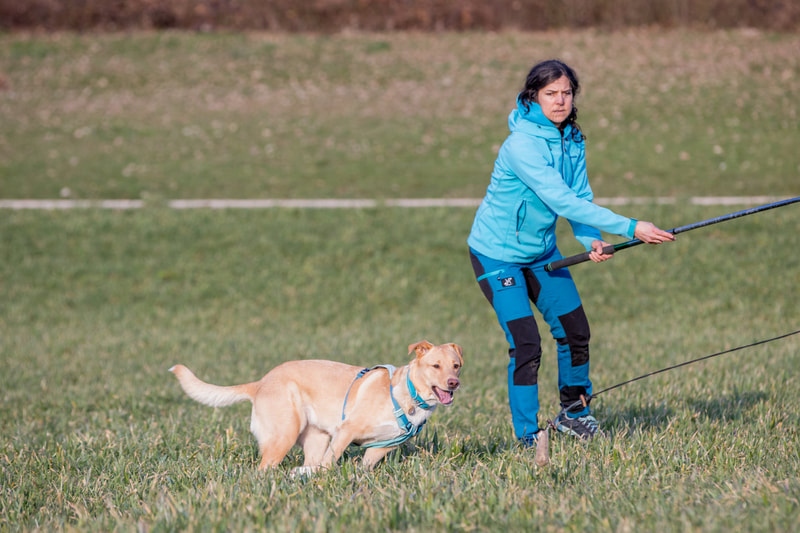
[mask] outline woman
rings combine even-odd
[[[562,257],[556,246],[555,226],[559,215],[569,220],[575,237],[589,251],[591,261],[602,262],[613,256],[601,253],[604,243],[599,230],[653,244],[674,240],[674,236],[650,223],[624,217],[592,203],[593,195],[587,179],[584,137],[576,121],[577,113],[572,101],[580,89],[577,75],[568,65],[556,60],[548,60],[533,66],[508,120],[511,133],[500,148],[486,195],[477,211],[468,241],[473,268],[480,287],[494,309],[510,346],[508,372],[509,401],[516,437],[526,446],[534,446],[539,428],[537,417],[539,408],[537,378],[541,355],[541,340],[530,302],[534,303],[542,314],[557,344],[560,400],[563,407],[578,405],[554,422],[559,431],[584,439],[592,439],[598,429],[598,423],[579,399],[592,396],[592,386],[589,376],[589,326],[575,285],[567,269],[545,272],[544,265]]]

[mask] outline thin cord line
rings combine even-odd
[[[561,409],[559,415],[589,401],[604,393],[642,379],[661,373],[701,361],[729,353],[737,351],[786,338],[795,335],[800,334],[800,329],[789,333],[737,347],[698,358],[648,373],[628,380],[609,387],[591,395],[587,398],[579,400]]]
[[[601,394],[614,389],[639,380],[661,373],[701,361],[736,351],[779,340],[800,333],[800,329],[783,335],[759,341],[746,345],[719,352],[681,363],[645,374],[618,384],[612,386],[593,394],[592,397],[595,397]]]

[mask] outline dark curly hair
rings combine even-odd
[[[523,89],[520,93],[518,99],[528,111],[530,102],[538,103],[538,94],[539,90],[564,76],[569,80],[574,98],[580,91],[580,84],[577,75],[573,69],[561,61],[555,59],[551,59],[539,63],[533,66],[528,75]],[[572,134],[576,141],[581,141],[585,138],[577,121],[578,108],[573,104],[572,111],[565,121],[561,125],[562,130],[568,124],[572,126]]]

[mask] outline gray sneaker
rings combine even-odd
[[[589,414],[573,418],[566,415],[566,413],[561,413],[556,418],[553,423],[556,429],[561,432],[578,438],[584,440],[592,440],[599,430],[599,423],[593,416]]]

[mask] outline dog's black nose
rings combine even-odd
[[[458,379],[453,378],[449,378],[447,382],[448,387],[451,391],[455,390],[459,387],[460,383]]]

